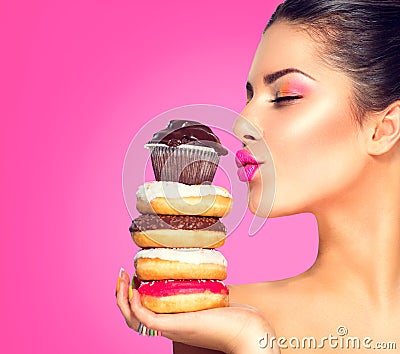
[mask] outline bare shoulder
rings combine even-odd
[[[229,285],[230,295],[230,301],[233,302],[249,304],[249,305],[257,307],[266,301],[274,303],[278,302],[280,303],[291,297],[292,292],[298,290],[299,281],[295,278],[291,278],[282,280],[256,283],[242,284]]]
[[[275,317],[276,310],[280,307],[279,302],[282,301],[282,295],[286,293],[287,281],[268,282],[245,284],[229,285],[230,295],[230,303],[237,303],[249,305],[257,308],[267,316],[270,321]],[[201,348],[189,346],[181,343],[174,342],[173,346],[174,354],[223,354],[217,351]]]
[[[230,303],[237,303],[246,304],[258,309],[265,314],[273,326],[276,325],[292,313],[294,308],[298,307],[301,302],[306,302],[311,284],[305,276],[299,276],[283,280],[246,284],[230,285]]]
[[[305,304],[308,300],[309,289],[314,286],[306,276],[303,274],[296,277],[277,281],[243,284],[229,285],[230,295],[230,303],[237,303],[249,305],[258,309],[265,315],[272,326],[280,332],[287,327],[286,323],[292,323],[293,315],[298,307],[302,307],[301,303]],[[221,353],[216,351],[200,348],[192,347],[179,343],[174,343],[174,354],[184,354],[182,353],[205,354]]]

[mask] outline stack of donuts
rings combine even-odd
[[[228,289],[222,281],[226,278],[227,261],[223,255],[214,249],[223,245],[226,237],[226,228],[219,219],[230,212],[232,204],[232,197],[226,189],[211,184],[217,168],[220,156],[227,153],[211,130],[200,123],[191,121],[174,120],[163,130],[153,135],[153,139],[146,145],[151,151],[152,163],[156,181],[148,182],[138,188],[136,208],[142,214],[133,220],[130,230],[134,242],[142,249],[137,252],[134,261],[136,272],[134,279],[134,287],[139,291],[143,305],[156,313],[171,313],[195,311],[228,305]]]

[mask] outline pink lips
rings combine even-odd
[[[249,152],[245,150],[239,150],[236,154],[236,163],[239,168],[237,173],[240,181],[245,182],[251,181],[259,167],[259,164]]]

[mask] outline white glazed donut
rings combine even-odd
[[[141,280],[191,279],[207,279],[222,280],[226,279],[227,274],[226,272],[227,262],[224,256],[218,251],[211,249],[189,248],[170,249],[166,248],[156,248],[152,249],[145,249],[138,252],[135,257],[134,261],[137,277]]]
[[[145,214],[185,215],[192,215],[218,217],[224,217],[231,211],[232,205],[232,197],[228,191],[224,188],[212,185],[187,185],[177,182],[172,182],[158,181],[156,182],[147,182],[139,188],[136,194],[137,200],[136,208],[140,213]]]

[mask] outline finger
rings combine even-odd
[[[119,288],[117,292],[117,304],[121,312],[125,318],[127,322],[131,320],[132,316],[128,298],[129,294],[130,281],[129,276],[126,272],[122,269],[120,273]]]
[[[132,294],[130,301],[131,310],[134,317],[138,319],[145,327],[150,328],[159,332],[165,337],[172,339],[171,328],[175,327],[170,325],[176,321],[175,314],[157,314],[151,311],[142,305],[139,292],[135,289],[133,289]],[[184,314],[179,314],[180,317]]]
[[[123,269],[122,269],[121,273],[120,277],[121,275],[121,280],[129,286],[130,282],[130,278],[128,273]]]
[[[155,320],[157,315],[153,312],[144,307],[141,303],[140,296],[139,292],[135,289],[133,289],[132,292],[132,296],[129,301],[130,309],[130,310],[139,321],[143,323],[146,327],[159,330],[158,329],[160,328],[156,328],[157,324]]]

